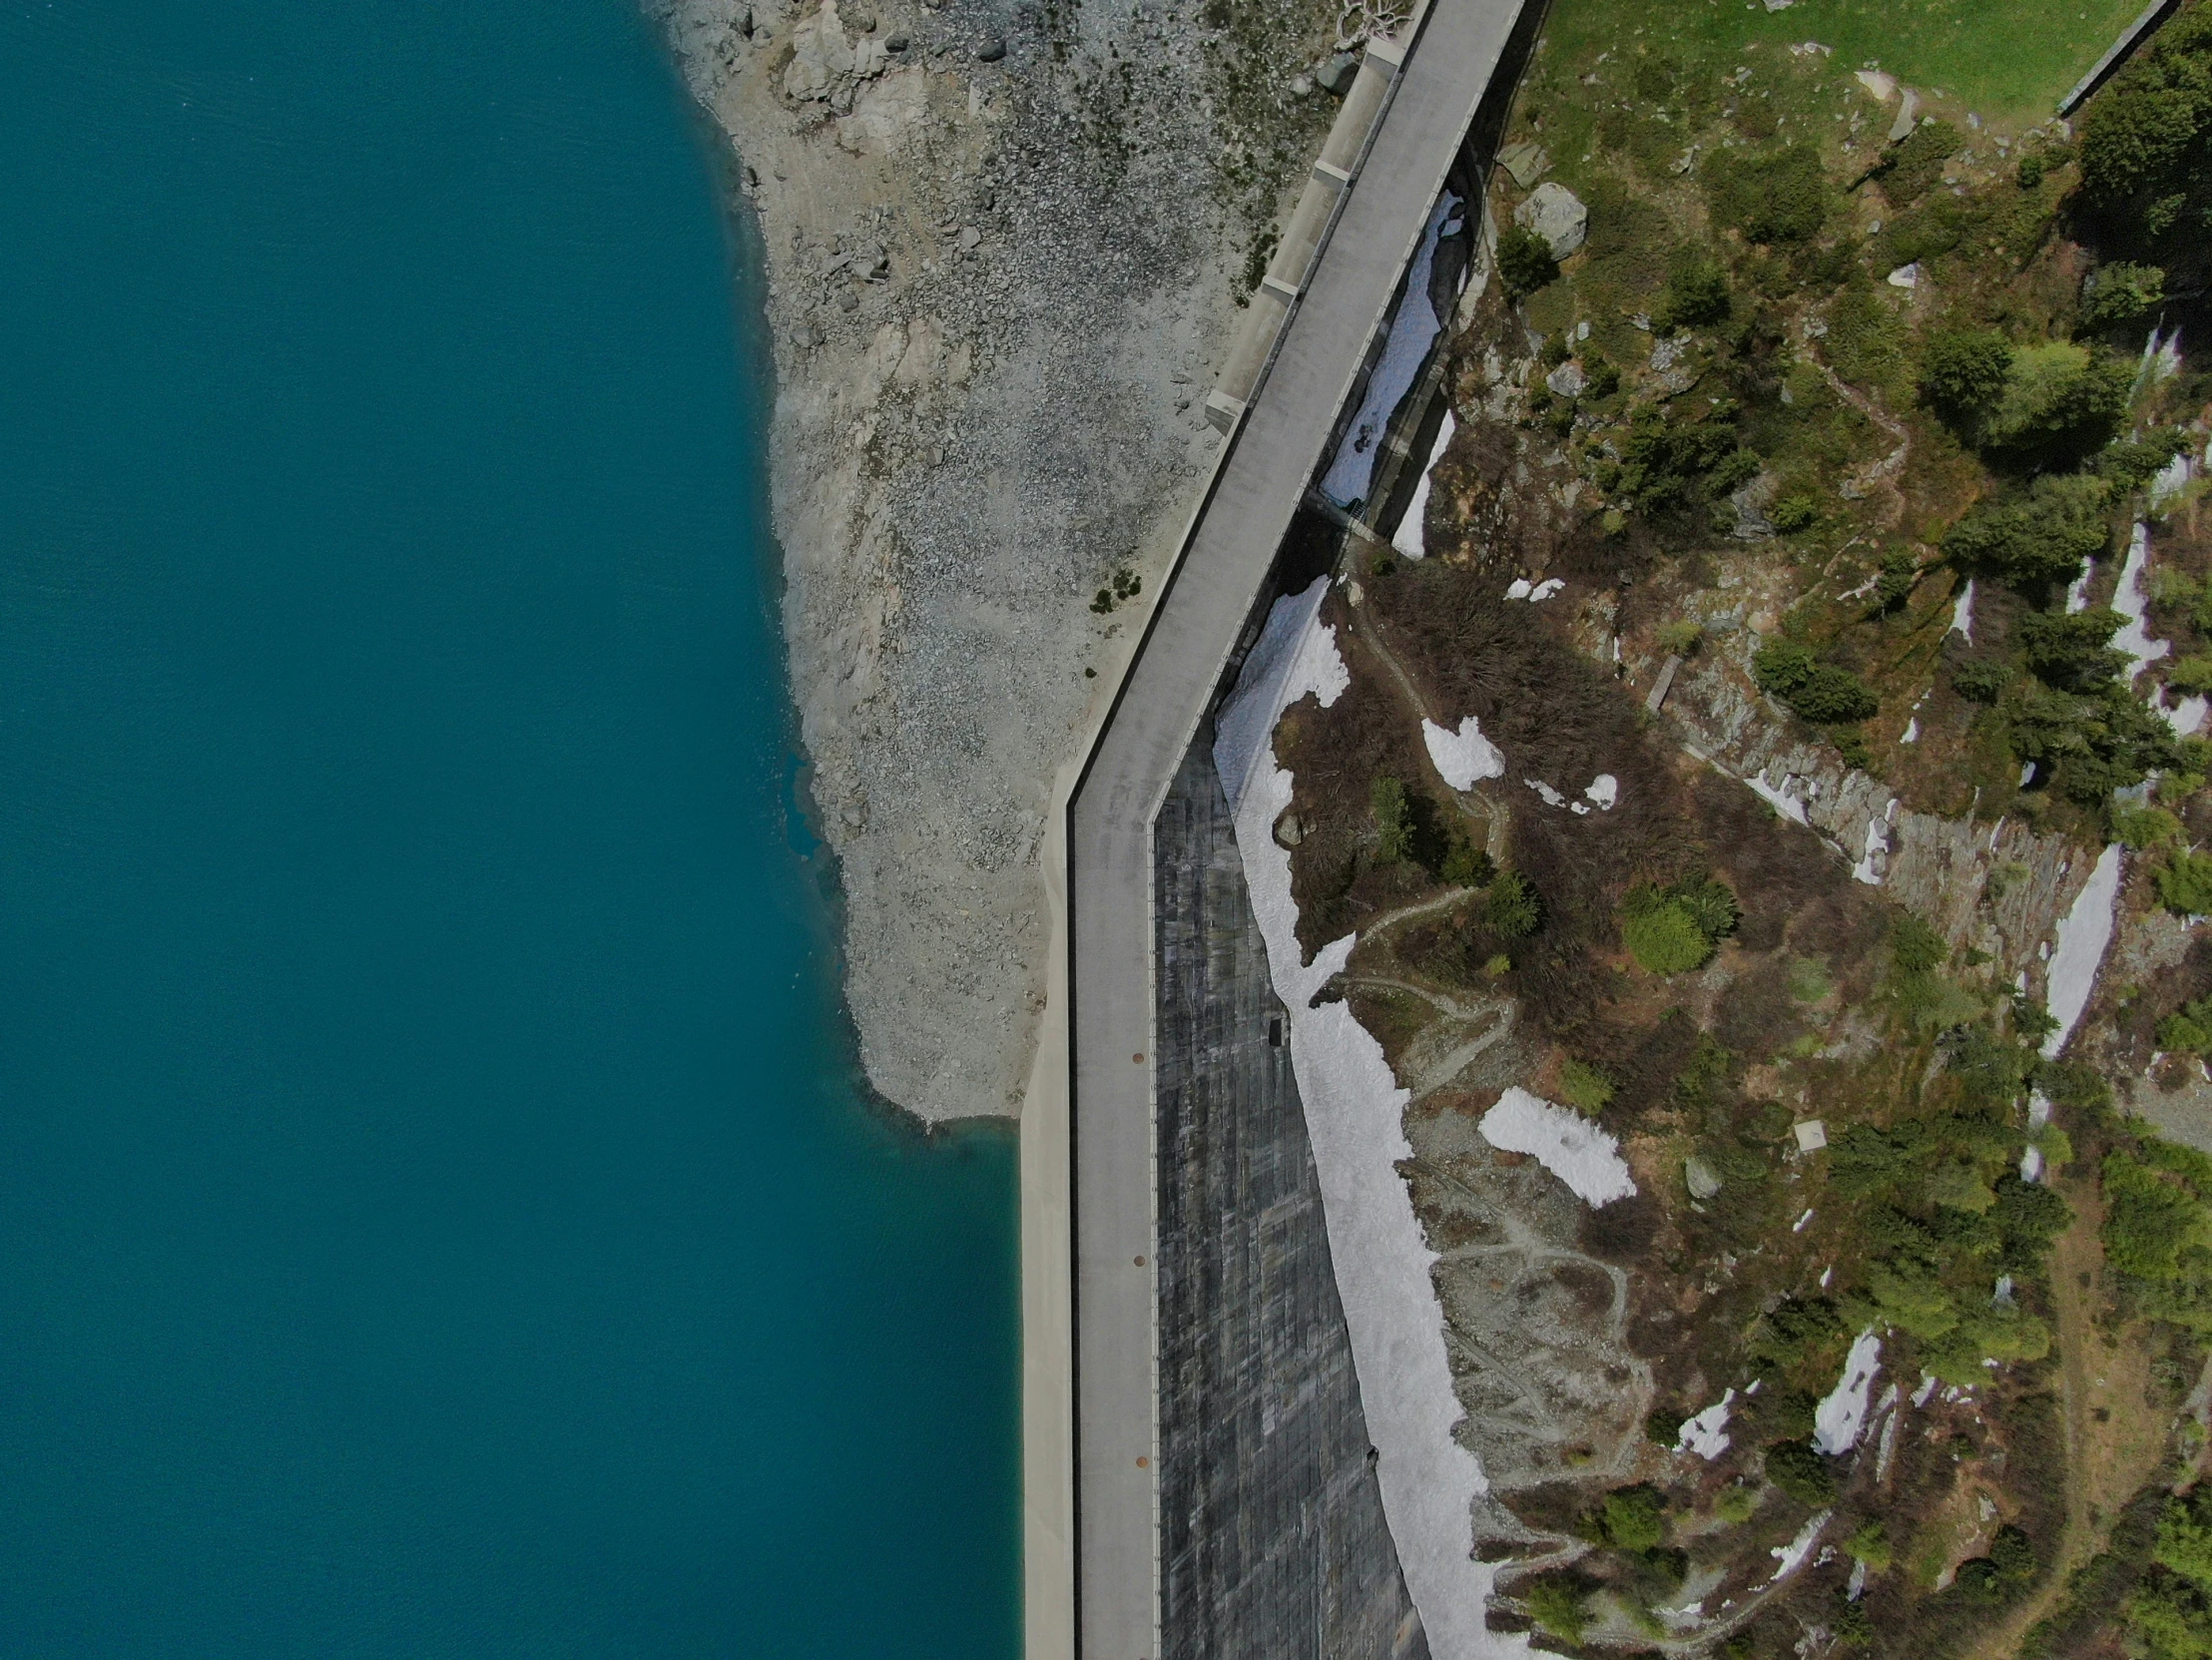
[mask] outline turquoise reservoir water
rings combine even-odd
[[[858,1100],[839,1014],[824,875],[799,816],[760,468],[761,377],[710,158],[653,38],[622,1],[6,0],[0,12],[0,1654],[33,1656],[1011,1656],[1018,1630],[1015,1243],[1011,1139],[908,1137]]]

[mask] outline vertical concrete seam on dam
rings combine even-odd
[[[1155,824],[1210,709],[1325,443],[1350,395],[1519,13],[1519,0],[1441,0],[1425,15],[1353,185],[1220,468],[1074,793],[1067,820],[1071,1246],[1073,1251],[1074,1644],[1082,1660],[1157,1660],[1162,1651],[1160,1562],[1157,1083],[1154,1052],[1159,1039]]]

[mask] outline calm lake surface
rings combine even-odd
[[[848,1656],[990,1660],[1018,1649],[1017,1309],[1013,1140],[979,1134],[924,1144],[861,1102],[840,1012],[825,871],[800,814],[760,456],[766,373],[714,158],[650,29],[621,1],[0,0],[0,1653],[47,1656]]]

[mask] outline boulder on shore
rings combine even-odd
[[[1546,181],[1538,186],[1514,211],[1514,223],[1544,238],[1555,259],[1564,259],[1582,247],[1587,237],[1588,209],[1574,194],[1555,181]]]

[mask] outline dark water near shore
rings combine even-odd
[[[621,0],[0,0],[0,1654],[55,1656],[1011,1656],[1019,1626],[1013,1143],[907,1137],[855,1098],[819,867],[797,809],[759,453],[763,383],[706,146],[650,33]]]

